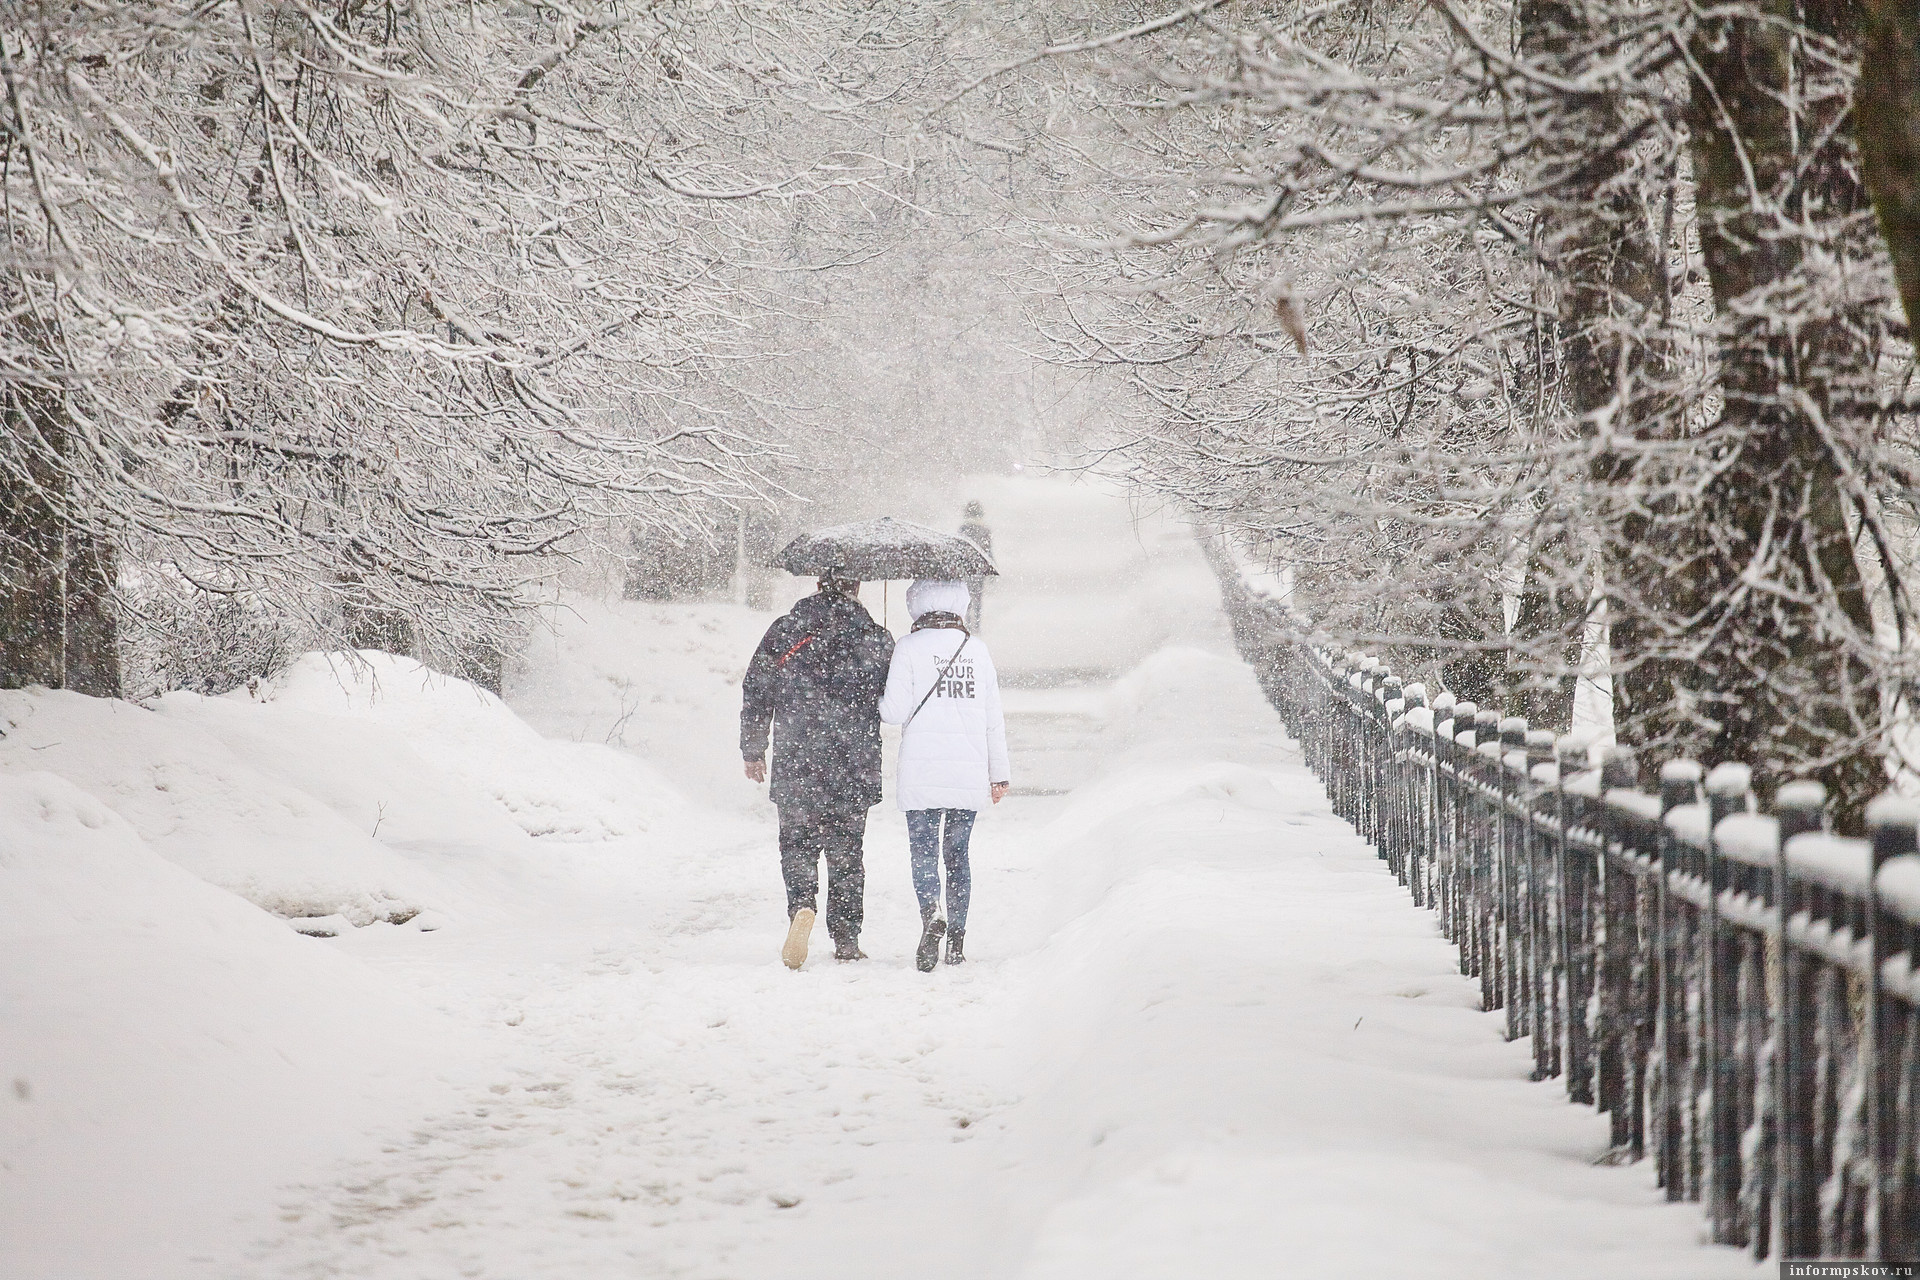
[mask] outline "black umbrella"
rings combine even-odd
[[[990,558],[977,544],[963,536],[888,517],[871,520],[821,529],[794,538],[773,560],[774,565],[797,575],[818,576],[834,571],[862,581],[916,578],[954,580],[998,575]]]

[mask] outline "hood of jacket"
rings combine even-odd
[[[967,612],[970,599],[968,587],[963,581],[916,580],[906,592],[906,604],[910,617],[916,621],[924,614],[930,612],[942,612],[964,617]]]

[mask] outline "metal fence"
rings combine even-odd
[[[1772,815],[1758,812],[1746,766],[1667,763],[1658,796],[1635,789],[1633,761],[1618,752],[1594,768],[1584,744],[1402,680],[1375,658],[1288,642],[1297,629],[1277,606],[1235,593],[1228,580],[1229,609],[1240,645],[1340,814],[1354,825],[1458,949],[1461,973],[1478,978],[1485,1009],[1503,1011],[1508,1038],[1530,1038],[1536,1079],[1561,1079],[1571,1101],[1595,1105],[1610,1117],[1614,1160],[1652,1158],[1668,1199],[1701,1201],[1715,1240],[1782,1259],[1920,1260],[1920,896],[1919,805],[1888,795],[1868,808],[1869,840],[1839,838],[1823,831],[1824,790],[1815,782],[1781,786]]]

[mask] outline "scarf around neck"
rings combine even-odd
[[[959,616],[951,612],[930,610],[914,621],[911,628],[912,633],[928,629],[957,629],[964,632],[968,630]]]

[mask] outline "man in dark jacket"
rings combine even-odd
[[[773,753],[771,798],[778,808],[782,869],[787,891],[790,928],[782,959],[793,969],[803,964],[818,899],[820,858],[828,863],[827,922],[838,960],[863,959],[858,943],[863,916],[863,847],[867,810],[881,799],[881,744],[877,702],[885,688],[894,640],[857,600],[858,581],[831,574],[821,577],[817,593],[802,599],[768,629],[752,658],[742,686],[741,747],[748,779],[764,782],[770,726]]]

